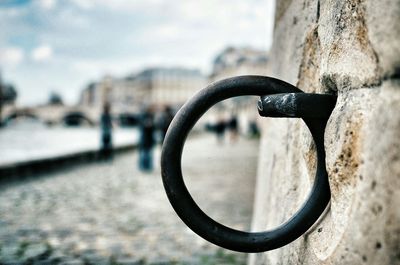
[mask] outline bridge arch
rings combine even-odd
[[[39,121],[43,122],[41,118],[38,115],[31,111],[27,110],[22,110],[20,111],[15,111],[6,116],[3,121],[4,124],[7,125],[12,122],[19,119],[27,119]]]
[[[88,117],[83,112],[79,111],[72,111],[67,113],[62,117],[61,122],[63,124],[69,126],[78,126],[85,125],[94,126],[95,122],[94,124],[93,120]]]

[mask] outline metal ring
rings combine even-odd
[[[167,196],[175,211],[185,224],[201,237],[221,247],[240,252],[261,252],[279,248],[295,240],[307,231],[318,219],[330,201],[330,189],[325,166],[324,131],[327,119],[302,117],[309,129],[316,144],[317,156],[317,169],[314,183],[310,195],[303,205],[289,220],[272,230],[263,232],[246,232],[233,229],[216,222],[204,213],[194,201],[184,183],[181,167],[181,159],[183,148],[187,135],[198,120],[208,109],[218,102],[233,97],[247,95],[254,95],[259,96],[282,93],[303,93],[301,90],[283,81],[269,77],[257,76],[241,76],[214,83],[199,92],[181,108],[174,118],[168,130],[163,146],[161,161],[162,177]]]

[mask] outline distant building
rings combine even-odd
[[[136,78],[140,84],[140,87],[146,87],[150,93],[149,99],[149,103],[154,104],[178,106],[182,105],[196,92],[206,85],[206,78],[198,70],[194,70],[181,68],[151,68],[143,71],[136,76]]]
[[[213,70],[210,76],[210,81],[215,81],[230,77],[241,75],[266,75],[268,70],[268,58],[266,50],[259,50],[246,47],[247,48],[237,48],[229,47],[216,57],[213,64]]]
[[[213,65],[213,70],[209,77],[210,81],[211,82],[242,75],[267,75],[268,71],[268,56],[266,50],[259,50],[247,47],[245,48],[239,48],[229,47],[216,56]],[[245,96],[227,100],[218,104],[218,105],[209,112],[207,119],[211,122],[221,115],[227,118],[233,114],[239,117],[239,126],[241,131],[244,132],[248,131],[249,124],[257,119],[257,97],[245,97]]]
[[[117,112],[131,110],[134,108],[134,104],[133,97],[134,93],[132,84],[131,80],[123,78],[120,79],[109,76],[105,76],[99,81],[88,84],[86,88],[82,91],[80,101],[80,105],[98,109],[101,110],[106,102],[111,103],[113,112]]]
[[[82,90],[81,94],[80,103],[81,105],[85,105],[91,107],[95,105],[95,97],[96,87],[97,83],[93,83],[95,82],[88,84],[87,87]]]
[[[150,68],[123,78],[114,78],[110,76],[104,77],[101,81],[89,84],[82,92],[80,103],[87,106],[94,107],[102,106],[106,101],[111,104],[114,113],[131,112],[138,112],[143,105],[153,104],[161,106],[166,105],[177,107],[181,105],[206,84],[206,78],[198,70],[194,70],[181,68]]]
[[[92,108],[100,112],[103,106],[107,101],[111,104],[113,114],[138,113],[145,106],[150,104],[161,107],[168,105],[176,109],[181,106],[198,91],[209,83],[226,78],[241,75],[265,75],[268,70],[268,57],[266,51],[257,50],[249,48],[234,48],[230,47],[221,52],[215,59],[213,65],[213,71],[207,79],[199,70],[174,67],[175,68],[158,67],[145,69],[139,72],[120,78],[110,76],[106,76],[100,80],[89,84],[82,92],[80,102],[81,106]],[[248,123],[257,118],[256,107],[257,98],[253,97],[243,97],[225,101],[219,104],[209,112],[203,120],[214,119],[222,114],[228,117],[231,113],[235,113],[239,118],[240,127],[245,131]]]

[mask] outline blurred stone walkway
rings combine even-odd
[[[158,165],[153,173],[147,174],[139,172],[137,168],[137,152],[133,152],[117,156],[113,163],[95,163],[45,175],[36,176],[23,182],[13,183],[0,187],[0,264],[242,264],[246,263],[246,255],[224,250],[206,242],[188,229],[176,215],[169,203],[163,189]],[[184,151],[183,170],[186,182],[194,198],[203,210],[217,220],[227,225],[248,231],[251,220],[258,142],[242,139],[234,145],[218,145],[212,135],[208,135],[189,139]],[[156,158],[158,163],[160,150],[156,150]]]

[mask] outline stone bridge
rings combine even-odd
[[[1,114],[1,120],[6,124],[16,119],[27,118],[35,119],[47,124],[59,124],[71,122],[86,123],[90,125],[98,124],[101,113],[100,108],[87,107],[81,106],[74,106],[52,105],[47,105],[45,106],[29,107],[5,106]]]

